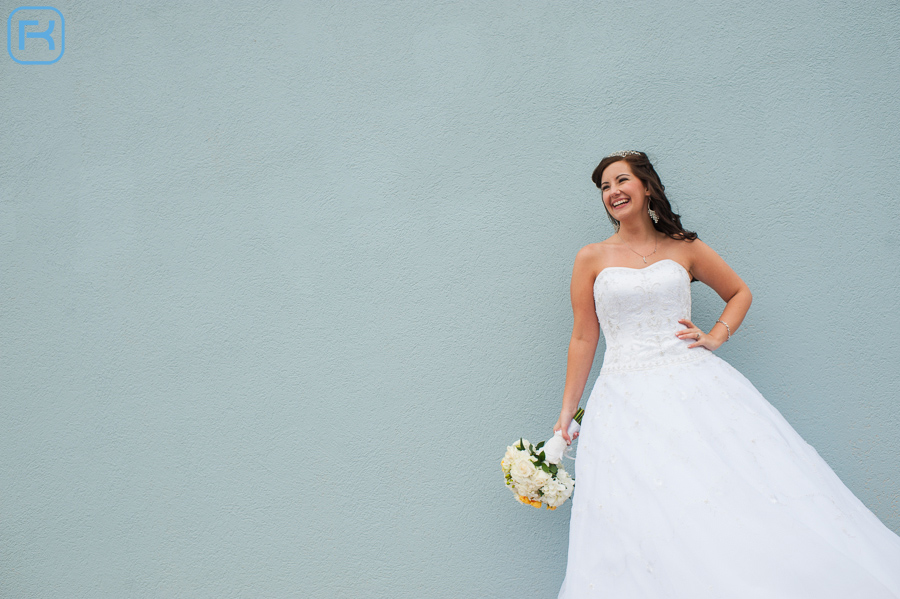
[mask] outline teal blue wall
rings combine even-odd
[[[170,2],[57,2],[66,20],[66,54],[52,66],[0,62],[0,597],[264,597],[361,598],[554,597],[564,574],[569,508],[544,513],[516,504],[503,484],[499,462],[507,444],[522,434],[536,440],[549,433],[559,409],[571,323],[568,282],[576,250],[611,233],[589,174],[604,153],[633,147],[650,153],[686,225],[719,251],[750,285],[755,300],[743,327],[719,353],[748,377],[888,526],[900,532],[900,423],[897,324],[900,261],[897,202],[900,185],[900,8],[896,2],[627,2],[586,2]],[[695,284],[695,320],[710,328],[723,306],[713,292]],[[17,4],[1,1],[3,21]]]

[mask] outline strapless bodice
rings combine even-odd
[[[607,267],[597,275],[593,288],[597,316],[606,341],[606,348],[601,373],[641,370],[700,359],[708,356],[710,352],[702,347],[687,349],[694,340],[682,340],[675,336],[676,331],[686,328],[678,320],[691,318],[690,274],[677,262],[670,259],[663,259],[644,268]]]

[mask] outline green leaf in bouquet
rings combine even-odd
[[[539,455],[538,453],[538,457],[541,462],[544,462],[546,458],[545,453],[544,451],[541,451]]]
[[[520,438],[520,441],[518,445],[518,449],[521,450],[525,450],[524,444],[523,442],[523,438]]]
[[[551,464],[548,472],[554,476],[556,476],[558,472],[558,466],[554,464],[552,466]]]
[[[535,446],[535,450],[539,450],[545,445],[545,441],[542,441],[536,445]]]

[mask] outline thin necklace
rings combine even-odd
[[[639,253],[634,250],[623,241],[622,242],[626,247],[634,253],[638,255],[642,258],[644,263],[647,264],[647,258],[655,254],[658,248],[658,236],[656,236],[656,241],[655,246],[653,252],[645,256]]]

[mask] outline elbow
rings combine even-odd
[[[722,296],[723,300],[727,303],[734,301],[746,302],[748,309],[752,302],[752,294],[748,286],[744,283],[729,296]]]
[[[599,335],[586,335],[577,338],[577,342],[578,341],[588,346],[595,348],[597,347],[599,340]]]
[[[745,297],[746,304],[748,311],[751,305],[753,297],[749,287],[745,284],[741,294]]]
[[[577,342],[595,346],[595,348],[599,341],[599,328],[596,330],[577,330],[573,331],[572,340]]]

